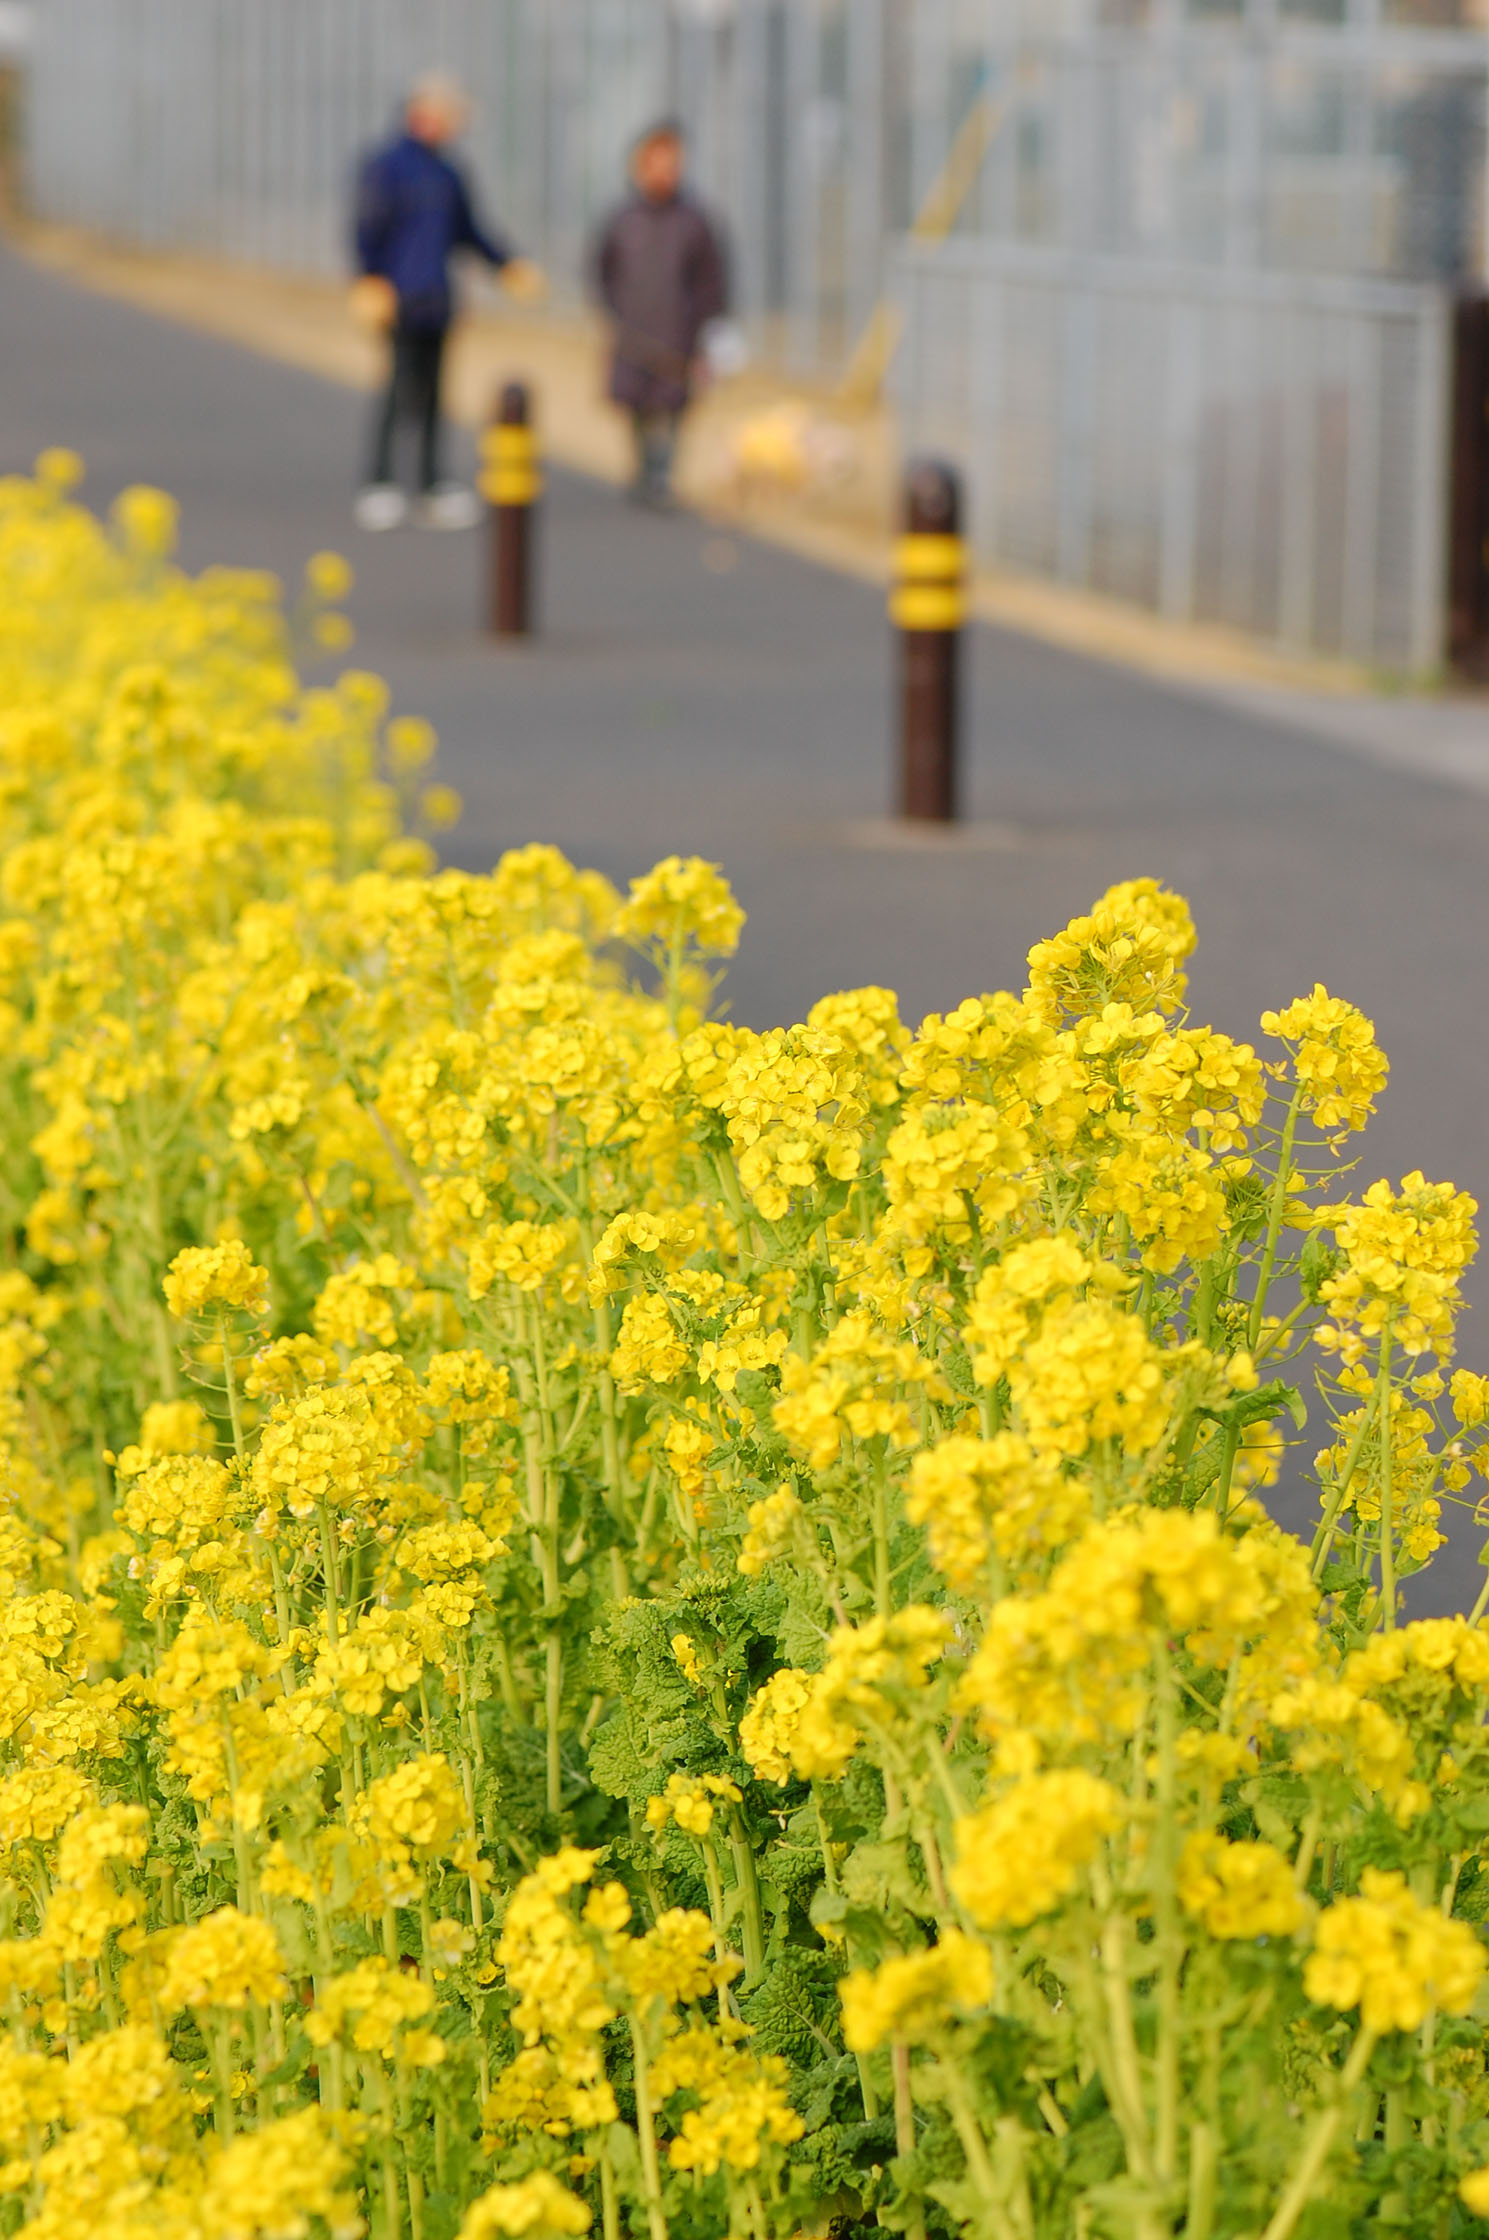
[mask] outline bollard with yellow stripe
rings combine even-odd
[[[889,602],[890,619],[898,629],[908,631],[947,631],[960,629],[966,617],[967,546],[958,535],[908,532],[897,541],[894,557],[895,578]]]
[[[908,820],[947,823],[956,820],[960,721],[960,634],[967,615],[968,553],[961,532],[961,489],[956,470],[941,461],[913,462],[906,476],[902,534],[896,544],[889,612],[900,650],[900,815]]]
[[[480,495],[492,506],[527,506],[535,503],[542,494],[542,475],[535,431],[529,425],[496,423],[486,429],[481,438],[481,471],[478,484]]]
[[[525,383],[511,382],[503,388],[494,418],[482,434],[479,491],[490,507],[489,627],[495,636],[521,639],[532,634],[534,573],[533,538],[542,483],[530,395]]]

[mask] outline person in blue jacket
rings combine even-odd
[[[411,421],[417,429],[418,518],[429,527],[460,528],[472,525],[481,511],[472,492],[442,479],[440,390],[445,347],[455,308],[448,261],[456,250],[470,250],[500,271],[512,293],[533,295],[541,289],[541,275],[478,217],[464,174],[445,152],[468,122],[468,104],[458,82],[440,72],[419,79],[407,99],[400,136],[364,161],[356,189],[355,251],[359,275],[352,297],[358,316],[390,337],[389,375],[375,419],[369,480],[357,500],[356,519],[367,530],[392,529],[408,515],[408,501],[395,476],[395,445],[400,422]]]

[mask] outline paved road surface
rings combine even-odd
[[[969,812],[992,830],[969,846],[866,847],[857,831],[888,803],[887,654],[880,601],[871,589],[687,518],[637,519],[610,489],[555,473],[545,517],[547,635],[538,649],[499,652],[476,635],[477,549],[470,536],[359,538],[347,519],[365,405],[335,386],[84,292],[0,250],[0,468],[24,467],[45,441],[74,444],[88,460],[95,504],[129,480],[158,480],[184,501],[186,561],[270,565],[293,577],[313,549],[335,545],[357,565],[358,659],[389,677],[400,707],[430,716],[443,738],[442,769],[469,804],[452,857],[485,868],[505,846],[544,837],[621,881],[672,849],[723,859],[752,920],[731,983],[734,1015],[757,1025],[794,1019],[824,990],[875,981],[899,988],[907,1017],[997,985],[1019,985],[1024,951],[1118,877],[1154,873],[1190,896],[1202,936],[1191,982],[1196,1015],[1245,1036],[1261,1011],[1322,980],[1372,1013],[1393,1060],[1393,1084],[1367,1142],[1369,1172],[1451,1175],[1489,1204],[1489,801],[1482,792],[1372,763],[1306,729],[987,629],[974,633]],[[1452,1603],[1477,1586],[1472,1538],[1412,1595],[1416,1611]],[[1489,1362],[1489,1315],[1467,1330],[1464,1359]]]

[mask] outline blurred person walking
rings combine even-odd
[[[417,80],[406,101],[400,134],[365,160],[357,183],[354,250],[360,276],[353,288],[353,308],[363,322],[388,335],[389,373],[374,423],[369,479],[358,498],[354,516],[368,530],[390,530],[406,518],[410,505],[395,473],[395,447],[400,423],[412,423],[417,435],[418,520],[425,526],[448,529],[470,528],[481,514],[475,493],[441,477],[441,387],[445,349],[455,310],[448,260],[456,250],[470,249],[502,274],[510,293],[530,297],[542,292],[543,276],[499,235],[480,223],[465,176],[446,151],[469,122],[469,104],[458,80],[434,71]]]
[[[680,425],[702,368],[701,344],[705,328],[728,312],[728,281],[724,246],[716,226],[684,189],[685,141],[681,127],[669,120],[654,124],[637,139],[631,151],[632,195],[607,221],[595,248],[594,271],[597,293],[614,326],[608,395],[631,416],[637,460],[633,494],[639,502],[658,508],[667,507]]]

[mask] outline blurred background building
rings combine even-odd
[[[343,266],[347,185],[356,152],[391,119],[401,87],[432,61],[458,70],[479,104],[470,152],[492,208],[576,303],[593,221],[616,192],[630,135],[653,113],[676,109],[692,128],[699,184],[732,228],[742,312],[758,357],[864,397],[887,371],[910,441],[952,451],[967,467],[982,555],[1157,608],[1405,671],[1434,667],[1446,632],[1454,295],[1489,270],[1486,166],[1489,0],[36,0],[28,105],[28,192],[38,213],[136,241],[317,273]]]

